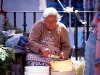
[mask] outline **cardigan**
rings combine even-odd
[[[52,31],[51,29],[50,34],[51,38],[55,41],[54,42],[59,49],[60,47],[60,53],[63,52],[64,52],[64,55],[65,59],[68,59],[70,54],[71,46],[70,47],[70,42],[67,29],[65,25],[59,22],[58,21],[56,26]],[[27,43],[29,43],[29,47],[32,52],[39,54],[39,49],[42,45],[40,43],[41,39],[42,40],[48,35],[49,31],[46,27],[46,26],[43,20],[40,20],[38,21],[33,25],[29,35],[29,39],[28,37],[29,42]]]

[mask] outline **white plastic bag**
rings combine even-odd
[[[12,37],[6,40],[5,45],[9,47],[14,49],[16,54],[17,53],[25,52],[25,45],[28,41],[28,38],[27,40],[26,36],[20,34],[16,34],[18,35],[15,35]]]

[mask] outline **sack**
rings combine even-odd
[[[14,49],[16,53],[23,52],[25,52],[25,45],[28,41],[27,37],[23,35],[19,34],[17,35],[16,35],[6,40],[5,45],[9,47]]]

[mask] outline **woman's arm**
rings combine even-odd
[[[29,47],[31,51],[35,53],[39,53],[40,51],[40,47],[43,45],[39,44],[40,40],[41,31],[40,27],[41,29],[41,23],[40,22],[36,22],[33,26],[30,32],[29,36],[29,40],[28,44],[29,42]]]
[[[61,35],[61,48],[60,55],[63,51],[64,58],[65,60],[69,58],[71,48],[70,43],[69,35],[67,30],[65,26],[62,30]]]

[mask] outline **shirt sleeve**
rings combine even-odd
[[[69,58],[70,53],[71,49],[69,36],[68,32],[66,27],[64,27],[63,29],[62,27],[61,38],[61,52],[59,53],[63,52],[64,54],[64,56],[65,60]]]
[[[40,37],[41,33],[40,27],[42,26],[39,24],[42,24],[38,22],[34,24],[31,31],[29,35],[29,40],[28,44],[29,42],[29,47],[31,51],[35,53],[39,53],[39,49],[41,45],[42,44],[39,44]]]

